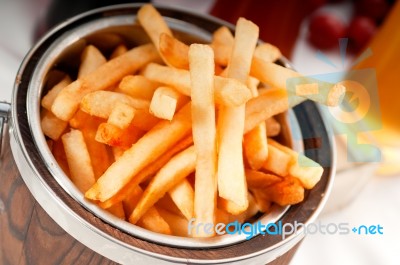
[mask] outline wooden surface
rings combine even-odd
[[[14,162],[8,143],[5,147],[0,167],[0,264],[5,265],[21,265],[28,264],[32,265],[41,264],[108,264],[116,264],[86,247],[68,234],[50,218],[40,205],[35,200],[30,193],[23,181]],[[292,258],[298,246],[298,244],[294,249],[271,263],[271,265],[279,265],[288,264]]]

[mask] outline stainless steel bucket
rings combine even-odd
[[[109,52],[110,47],[102,45],[101,37],[110,33],[117,34],[124,39],[128,46],[134,46],[148,41],[147,37],[136,21],[136,15],[139,5],[121,5],[91,11],[73,18],[56,27],[36,44],[24,60],[18,73],[14,89],[10,112],[0,111],[4,118],[0,119],[0,126],[8,120],[10,128],[10,144],[15,161],[26,185],[34,197],[53,220],[77,240],[98,253],[118,263],[129,264],[187,263],[196,264],[224,263],[235,264],[264,264],[274,260],[288,251],[304,237],[303,233],[292,234],[284,239],[278,236],[265,236],[259,235],[249,240],[245,240],[244,236],[232,236],[228,235],[212,239],[198,239],[167,236],[154,233],[120,220],[87,201],[68,179],[57,164],[46,144],[40,125],[40,99],[45,93],[44,89],[49,71],[61,63],[75,62],[86,43],[94,43],[105,53]],[[289,131],[286,135],[286,141],[292,141],[298,150],[304,147],[306,155],[325,166],[324,175],[316,187],[307,193],[304,202],[287,208],[276,208],[272,213],[260,217],[263,222],[300,223],[307,224],[313,222],[321,210],[331,189],[335,168],[335,155],[330,133],[316,105],[311,102],[305,102],[289,112]],[[157,7],[179,38],[189,42],[206,42],[210,40],[212,32],[222,25],[232,26],[212,17],[164,7]],[[290,68],[288,61],[283,58],[278,63]]]

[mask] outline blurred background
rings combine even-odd
[[[356,127],[347,126],[348,130],[355,134],[357,143],[365,143],[379,147],[380,155],[370,158],[366,152],[358,152],[357,147],[347,150],[346,135],[333,123],[338,152],[338,172],[332,194],[325,209],[317,220],[323,224],[334,223],[348,223],[350,227],[362,225],[380,225],[383,229],[383,235],[359,235],[355,234],[341,235],[324,235],[320,233],[306,236],[290,265],[313,264],[398,264],[400,245],[397,241],[400,235],[400,229],[396,226],[400,219],[400,197],[398,192],[400,185],[400,106],[398,99],[400,95],[400,1],[388,0],[290,0],[286,1],[272,0],[253,0],[249,1],[231,0],[154,0],[153,3],[173,6],[203,13],[210,13],[234,24],[239,16],[244,16],[260,26],[260,38],[279,47],[284,55],[290,59],[295,69],[306,75],[325,75],[339,72],[345,76],[348,72],[369,69],[367,78],[372,79],[376,84],[376,103],[379,108],[379,113],[370,113],[368,119],[364,119],[367,130]],[[10,101],[15,76],[24,56],[38,39],[51,27],[77,13],[100,6],[129,2],[118,0],[88,0],[84,1],[40,0],[0,0],[0,101]],[[357,105],[357,91],[349,96],[349,100]],[[335,110],[324,110],[329,120]],[[360,132],[360,139],[356,137]]]

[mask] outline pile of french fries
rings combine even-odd
[[[258,43],[258,26],[243,18],[238,19],[234,36],[225,26],[215,31],[210,44],[186,44],[175,38],[164,19],[152,5],[147,4],[138,11],[137,20],[153,42],[129,49],[122,41],[108,59],[94,45],[88,45],[83,51],[76,81],[67,75],[42,98],[41,124],[49,146],[60,166],[86,198],[120,218],[155,232],[179,236],[210,237],[216,234],[202,231],[188,231],[188,221],[194,218],[195,224],[241,222],[248,220],[258,213],[268,213],[273,203],[283,206],[300,203],[304,198],[305,189],[312,189],[322,177],[323,168],[315,162],[274,140],[283,125],[273,117],[308,99],[332,106],[339,104],[346,88],[338,84],[316,85],[314,80],[298,85],[294,91],[286,87],[286,79],[300,77],[299,73],[273,63],[282,55],[277,48],[267,43]]]

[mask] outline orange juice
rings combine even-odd
[[[380,111],[380,115],[372,118],[381,119],[382,123],[382,127],[379,131],[372,132],[376,137],[377,141],[381,144],[381,149],[384,161],[382,162],[387,165],[384,173],[395,173],[400,172],[400,31],[399,27],[400,23],[400,1],[397,0],[385,21],[371,42],[369,47],[372,51],[372,56],[364,60],[354,68],[359,69],[372,68],[376,71],[377,86],[379,98]]]

